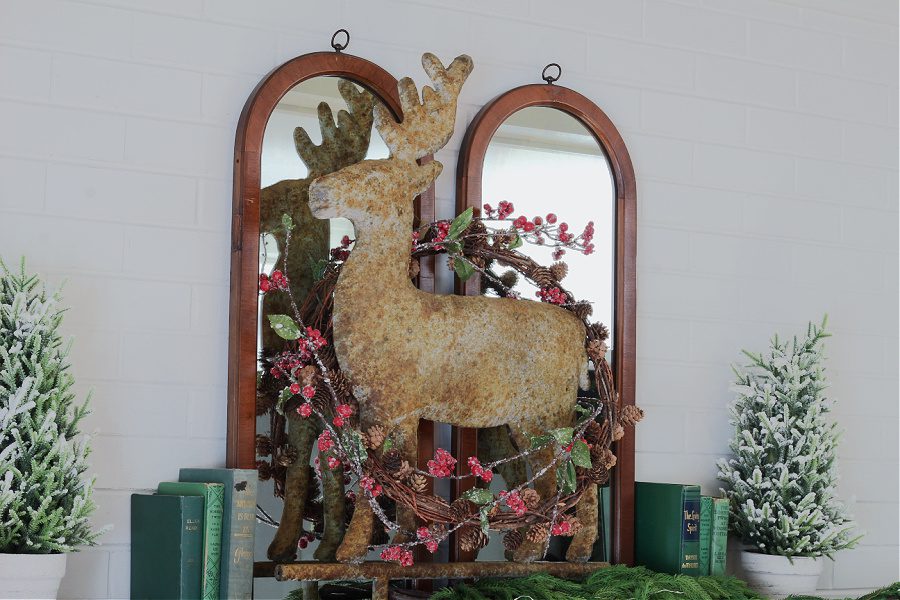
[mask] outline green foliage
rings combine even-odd
[[[288,315],[267,315],[271,326],[277,335],[286,340],[295,340],[300,337],[301,333],[299,328],[295,321]]]
[[[40,554],[69,552],[83,545],[94,545],[98,534],[92,531],[88,516],[95,510],[92,498],[93,479],[86,478],[88,446],[79,436],[78,424],[88,413],[87,402],[76,406],[67,356],[69,347],[64,345],[59,330],[64,310],[57,308],[58,293],[49,297],[36,276],[26,274],[24,260],[18,273],[12,271],[0,260],[0,475],[0,553]]]
[[[473,208],[469,207],[455,218],[454,219],[449,227],[447,237],[452,240],[456,240],[470,224],[473,217]]]
[[[730,445],[733,457],[718,461],[719,477],[728,487],[724,492],[731,502],[731,528],[748,544],[767,554],[789,556],[820,556],[853,546],[858,538],[851,537],[852,527],[845,515],[844,507],[834,495],[837,476],[835,462],[839,434],[835,424],[827,419],[832,403],[823,395],[827,386],[822,365],[826,320],[819,326],[809,323],[806,339],[787,342],[774,338],[767,354],[745,353],[751,362],[743,369],[735,368],[737,397],[731,408],[731,421],[735,433]]]

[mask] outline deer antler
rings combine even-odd
[[[457,97],[463,84],[473,68],[472,59],[466,55],[458,56],[446,69],[435,55],[426,52],[422,59],[423,66],[435,87],[424,86],[422,92],[423,102],[419,103],[419,94],[414,82],[408,76],[397,83],[403,115],[402,123],[397,124],[387,108],[379,104],[375,109],[375,125],[391,152],[392,157],[412,162],[443,147],[452,135],[455,121]]]
[[[313,143],[305,129],[299,126],[294,132],[294,139],[297,152],[310,171],[310,177],[330,173],[363,160],[368,150],[373,121],[374,96],[366,90],[361,91],[348,80],[341,79],[337,85],[350,111],[340,110],[337,114],[337,126],[330,106],[324,101],[318,105],[318,115],[322,138],[322,144],[318,146]]]

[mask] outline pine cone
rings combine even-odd
[[[464,526],[459,531],[459,535],[458,539],[460,548],[464,551],[476,551],[482,548],[488,544],[489,540],[488,536],[481,530],[480,526]]]
[[[529,277],[542,289],[553,287],[557,284],[549,268],[539,266],[534,268]]]
[[[617,423],[613,429],[613,433],[612,437],[613,441],[618,441],[624,437],[624,429],[622,425]]]
[[[518,494],[529,510],[535,510],[538,506],[541,500],[540,495],[535,489],[529,488],[525,488]]]
[[[295,374],[302,385],[316,385],[321,377],[318,369],[312,365],[306,365]]]
[[[512,270],[506,270],[499,278],[501,283],[508,289],[512,289],[519,282],[519,277],[516,271]]]
[[[576,303],[572,308],[572,312],[582,320],[586,320],[591,315],[593,311],[593,307],[589,302],[585,301],[581,301]]]
[[[520,530],[510,530],[504,535],[503,540],[504,547],[510,552],[514,552],[524,542],[525,537]]]
[[[568,265],[564,262],[556,262],[551,265],[549,269],[551,274],[555,280],[559,282],[563,280],[568,273]]]
[[[411,258],[408,267],[408,278],[412,279],[418,276],[420,272],[419,259]]]
[[[399,468],[393,474],[393,478],[399,481],[405,480],[416,471],[414,468],[410,466],[409,461],[403,460]]]
[[[273,444],[271,438],[265,435],[259,434],[256,437],[256,454],[263,457],[270,456],[273,451]]]
[[[451,504],[450,509],[451,517],[454,523],[460,523],[465,521],[472,516],[473,512],[471,509],[471,503],[467,500],[463,498],[459,498]]]
[[[606,354],[608,350],[606,343],[598,339],[591,339],[586,346],[586,351],[589,357],[594,363],[598,363],[605,359]]]
[[[542,543],[546,541],[549,536],[550,530],[550,525],[547,523],[541,523],[530,526],[525,537],[529,542],[536,543]]]
[[[426,493],[428,486],[428,481],[427,477],[421,474],[415,473],[410,476],[408,481],[410,486],[414,492],[419,493]]]
[[[389,473],[393,475],[400,469],[404,461],[401,452],[396,448],[392,448],[386,451],[382,456],[382,464]]]
[[[590,325],[588,333],[588,337],[591,339],[597,339],[601,341],[606,341],[609,337],[609,330],[606,326],[601,323],[595,323]]]
[[[593,466],[587,474],[588,479],[593,483],[600,485],[606,484],[609,479],[609,470],[603,465],[598,463],[597,465]]]
[[[257,461],[256,466],[258,473],[258,477],[260,481],[266,481],[270,479],[272,475],[272,469],[271,464],[267,461]]]
[[[338,365],[337,360],[333,346],[330,344],[317,351],[318,357],[328,370],[336,369]]]
[[[624,405],[619,414],[619,422],[626,426],[634,426],[637,422],[641,421],[644,415],[643,410],[636,406],[632,405]]]
[[[324,415],[329,414],[333,401],[330,393],[325,386],[320,386],[316,388],[315,394],[311,400],[313,407],[319,412]]]
[[[385,431],[380,425],[374,425],[367,430],[364,437],[365,444],[370,449],[376,450],[381,448],[385,439]]]
[[[583,436],[584,439],[589,445],[594,446],[598,444],[601,440],[601,436],[603,429],[601,425],[595,421],[591,420],[586,427]]]
[[[343,399],[352,397],[352,385],[348,377],[343,372],[330,369],[328,375],[334,389],[339,398]]]
[[[285,444],[281,448],[276,460],[282,467],[287,467],[293,464],[296,460],[299,454],[296,448],[289,444]]]

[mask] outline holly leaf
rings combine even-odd
[[[587,444],[582,440],[577,440],[574,444],[571,453],[571,457],[572,461],[576,466],[588,469],[592,467],[590,456],[590,450]]]
[[[574,431],[573,427],[565,427],[563,428],[558,428],[550,431],[550,434],[560,445],[565,446],[572,442]]]
[[[368,454],[365,444],[359,431],[353,429],[345,430],[344,434],[346,451],[361,464],[367,460]]]
[[[284,405],[293,395],[290,391],[289,387],[285,387],[280,391],[276,404],[275,409],[278,414],[284,414]]]
[[[488,534],[490,529],[489,522],[489,513],[491,509],[490,505],[486,505],[481,507],[479,511],[480,522],[482,531],[484,534]]]
[[[282,225],[286,231],[292,230],[294,226],[292,218],[289,214],[286,213],[282,215]]]
[[[455,239],[468,227],[472,220],[473,214],[473,208],[469,207],[455,218],[451,223],[448,232],[447,237],[452,240]]]
[[[458,255],[462,253],[462,245],[457,241],[451,241],[447,242],[443,240],[441,243],[450,255]]]
[[[299,338],[301,333],[299,328],[292,318],[286,315],[268,315],[269,321],[272,328],[276,333],[280,337],[287,340],[295,340]]]
[[[557,468],[557,486],[561,493],[570,494],[574,492],[576,487],[576,477],[575,468],[572,461],[566,461],[565,464]]]
[[[492,502],[494,498],[493,493],[488,489],[474,487],[463,493],[461,497],[478,505],[484,505]]]
[[[324,259],[320,259],[316,261],[310,261],[312,274],[315,281],[319,281],[323,278],[325,271],[328,265],[328,261]]]
[[[530,436],[531,446],[532,449],[536,449],[546,445],[553,441],[553,437],[549,435],[545,435],[535,436]]]
[[[516,235],[510,243],[509,242],[508,248],[509,250],[513,250],[523,245],[523,241],[519,235]]]
[[[454,270],[462,282],[467,281],[475,272],[474,268],[470,262],[458,256],[453,262],[454,264]]]

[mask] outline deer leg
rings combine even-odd
[[[518,562],[532,562],[543,558],[547,549],[547,540],[531,541],[526,539],[513,553],[513,561]],[[535,488],[540,495],[542,501],[552,498],[556,495],[556,482],[555,469],[551,468],[542,476],[535,481]],[[538,428],[530,428],[511,424],[510,428],[514,441],[519,448],[530,448],[530,440],[527,434],[540,431],[549,427],[545,426]],[[534,454],[529,457],[529,464],[534,475],[552,460],[553,454],[549,447]],[[549,429],[555,426],[550,424]]]
[[[309,465],[312,446],[314,445],[317,433],[315,423],[308,419],[303,419],[295,413],[287,415],[287,434],[289,443],[298,450],[298,457],[287,469],[285,486],[283,511],[278,529],[267,551],[268,559],[275,561],[292,561],[296,558],[298,540],[303,527],[303,519],[310,485],[316,485],[311,481],[310,474],[311,470]]]
[[[336,561],[347,563],[358,563],[363,561],[368,550],[368,546],[372,536],[374,523],[374,514],[365,493],[361,491],[357,496],[353,516],[342,541],[335,554]]]
[[[482,463],[488,463],[515,455],[521,450],[512,443],[510,427],[506,426],[499,426],[478,430],[478,456]],[[504,480],[507,489],[512,489],[519,486],[528,480],[526,463],[524,458],[497,466],[496,470]],[[504,554],[507,560],[514,560],[514,553],[507,549]],[[527,526],[519,530],[522,535],[527,534]]]
[[[576,515],[582,526],[573,538],[566,554],[566,561],[571,562],[585,562],[590,559],[594,543],[598,534],[598,513],[599,509],[598,498],[598,488],[596,484],[591,484],[585,490],[576,507]]]
[[[339,465],[334,469],[329,469],[326,460],[326,456],[320,456],[320,467],[322,472],[323,514],[324,521],[322,538],[314,554],[315,559],[326,562],[333,562],[336,551],[344,534],[346,507],[346,500],[344,486],[344,476],[343,465]]]
[[[404,459],[408,461],[410,465],[416,465],[418,452],[417,451],[418,418],[413,418],[398,424],[395,430],[395,442]],[[392,537],[392,543],[396,544],[414,541],[414,537],[410,538],[404,532],[414,533],[416,529],[416,520],[415,513],[408,507],[397,503],[397,522],[401,529]]]

